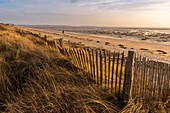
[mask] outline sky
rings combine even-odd
[[[90,26],[102,26],[125,27],[170,27],[170,0],[0,0],[0,23],[26,24],[37,25],[74,25],[79,26],[77,25]]]

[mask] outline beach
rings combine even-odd
[[[126,37],[121,38],[112,36],[99,35],[93,34],[69,32],[65,32],[65,34],[64,35],[61,31],[45,29],[25,28],[31,30],[34,32],[40,33],[43,35],[47,35],[52,37],[55,39],[63,38],[64,40],[79,43],[89,47],[102,48],[113,52],[114,51],[119,51],[127,53],[129,50],[132,51],[136,52],[136,55],[147,56],[147,58],[150,58],[159,60],[164,61],[168,61],[169,63],[170,55],[170,43],[169,41],[165,42],[150,40],[142,40],[139,38],[130,37],[126,38]]]

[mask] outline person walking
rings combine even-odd
[[[62,32],[64,36],[64,29]]]

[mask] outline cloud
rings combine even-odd
[[[152,10],[159,9],[167,7],[170,7],[166,4],[169,4],[170,6],[170,1],[168,0],[141,0],[143,1],[137,0],[70,0],[71,5],[74,5],[74,7],[79,6],[77,7],[89,8],[93,8],[107,10],[105,9],[114,10]]]

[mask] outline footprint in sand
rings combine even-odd
[[[109,42],[105,42],[105,45],[109,45],[110,43]]]
[[[145,52],[148,52],[152,54],[154,53],[149,50],[145,48],[141,48],[139,49]]]
[[[165,51],[161,50],[156,50],[156,52],[158,52],[160,54],[167,54]]]
[[[121,48],[126,49],[128,48],[121,44],[117,45]]]

